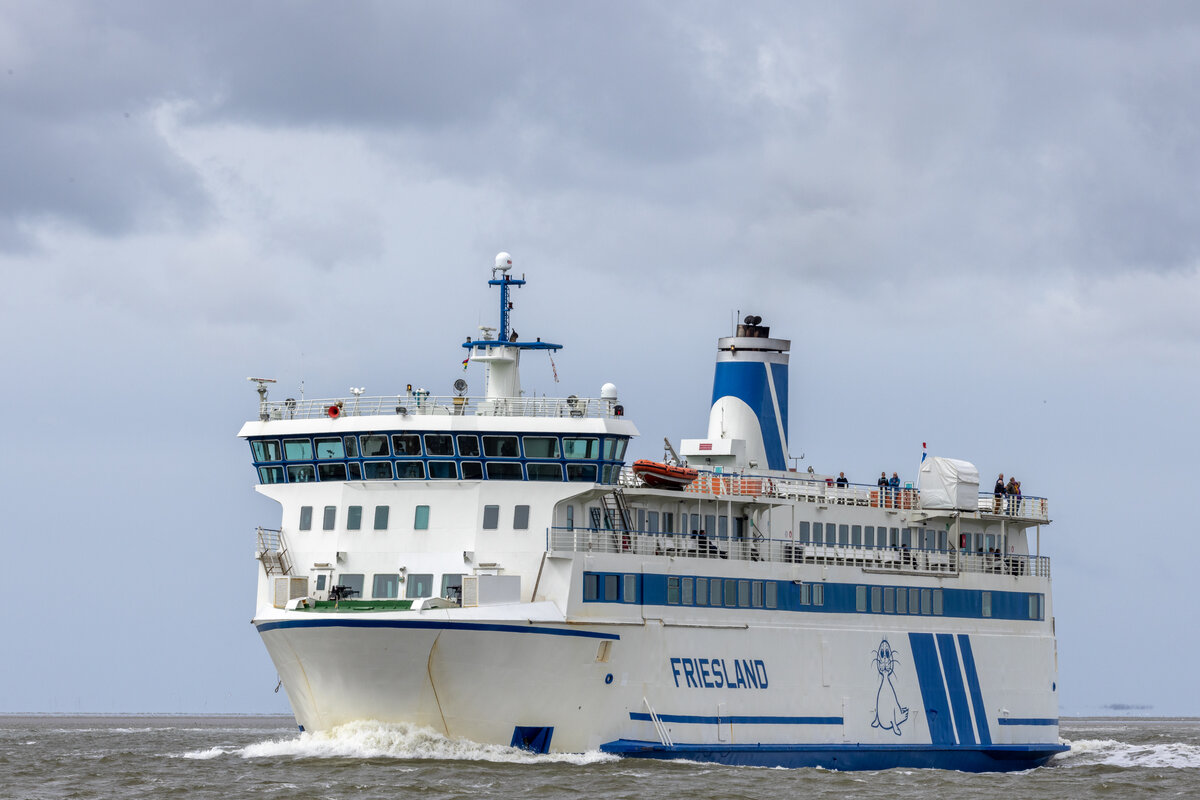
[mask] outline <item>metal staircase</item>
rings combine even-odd
[[[622,489],[616,486],[609,494],[601,495],[600,499],[605,527],[617,534],[616,550],[629,550],[631,545],[630,533],[633,529],[632,515],[629,509]]]
[[[257,530],[256,558],[261,562],[267,575],[277,574],[285,576],[290,575],[292,566],[285,541],[280,530],[266,529],[260,526]]]

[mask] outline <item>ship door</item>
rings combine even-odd
[[[333,583],[333,571],[332,567],[314,569],[313,573],[312,596],[316,601],[327,601],[329,598],[329,591]]]
[[[732,724],[729,720],[726,703],[719,703],[717,707],[716,717],[717,721],[717,738],[719,742],[728,742],[732,740]]]

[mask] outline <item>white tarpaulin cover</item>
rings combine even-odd
[[[978,510],[979,497],[979,473],[974,465],[965,461],[939,457],[928,457],[920,465],[918,484],[921,505],[925,508],[939,509]]]

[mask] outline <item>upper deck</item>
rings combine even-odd
[[[594,419],[617,419],[623,417],[625,411],[615,399],[569,397],[564,398],[435,396],[421,390],[405,394],[374,397],[360,397],[272,401],[260,401],[259,421],[337,419],[345,417],[380,416],[531,417],[538,418]]]

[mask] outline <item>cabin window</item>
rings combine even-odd
[[[277,466],[271,467],[259,467],[258,470],[261,483],[268,484],[285,483],[284,468]]]
[[[448,479],[453,480],[458,478],[456,464],[452,461],[430,461],[428,465],[429,477],[437,480]]]
[[[560,464],[552,463],[530,463],[525,466],[528,474],[528,479],[532,481],[562,481],[562,468]]]
[[[933,615],[944,615],[944,608],[943,589],[933,589]]]
[[[810,605],[812,601],[811,594],[811,584],[802,583],[800,587],[800,605]]]
[[[871,600],[871,613],[880,613],[882,610],[882,587],[876,586],[872,586],[870,590]]]
[[[803,521],[798,523],[797,540],[799,543],[806,544],[811,541],[810,522]]]
[[[855,592],[856,600],[856,612],[867,612],[867,587],[863,585],[858,585]]]
[[[646,515],[646,528],[647,532],[654,534],[659,532],[659,512],[655,511],[648,511]]]
[[[398,597],[399,585],[399,574],[374,574],[373,581],[372,597],[378,599],[392,599]]]
[[[589,464],[567,464],[567,480],[570,481],[595,483],[597,480],[597,469],[595,465]]]
[[[419,461],[401,461],[395,463],[396,471],[396,478],[402,480],[422,480],[425,476],[425,472],[424,463]]]
[[[716,525],[716,515],[704,515],[704,529],[707,534],[715,537],[718,533]]]
[[[823,525],[819,522],[814,522],[812,525],[812,542],[815,544],[823,544]]]
[[[912,532],[910,528],[904,528],[901,532],[900,545],[905,548],[912,548]]]
[[[433,456],[454,456],[454,451],[453,436],[446,434],[426,434],[424,438],[425,442],[426,454]]]
[[[347,523],[347,530],[361,530],[362,506],[358,505],[348,506]]]
[[[313,454],[311,441],[307,439],[296,439],[294,440],[284,440],[284,451],[286,459],[300,461],[313,459]]]
[[[695,578],[695,601],[696,605],[703,606],[708,605],[709,579],[702,577]]]
[[[763,581],[753,581],[751,584],[751,606],[757,608],[763,607]]]
[[[483,477],[482,463],[478,462],[462,462],[460,466],[463,480],[481,480]]]
[[[364,574],[339,574],[337,581],[337,585],[345,587],[352,590],[352,594],[347,595],[347,600],[355,597],[362,598],[363,594],[364,580]]]
[[[559,443],[557,437],[525,436],[523,442],[526,458],[536,459],[559,458]]]
[[[566,523],[566,527],[569,532],[574,530],[574,505],[567,505],[565,509]]]
[[[723,579],[724,589],[724,605],[727,607],[736,607],[737,603],[737,581],[733,579]]]
[[[838,528],[838,544],[844,546],[849,544],[849,525],[840,525]]]
[[[293,483],[310,482],[314,482],[316,478],[315,470],[313,466],[308,464],[302,465],[288,465],[287,470],[288,482]]]
[[[429,527],[430,511],[430,505],[417,505],[415,509],[414,522],[414,530],[427,530]]]
[[[723,581],[718,578],[709,578],[709,605],[718,607],[723,605],[722,590]]]
[[[864,537],[863,542],[866,547],[871,548],[875,546],[874,530],[875,530],[873,526],[866,526],[864,529]]]
[[[896,591],[894,587],[886,587],[884,590],[884,613],[891,614],[896,612]]]
[[[909,613],[912,614],[916,614],[920,613],[920,589],[914,587],[908,590],[909,598],[908,597]]]
[[[983,591],[981,594],[981,615],[984,617],[991,617],[992,615],[991,591]]]
[[[311,530],[312,522],[312,506],[304,506],[300,508],[299,526],[298,524],[299,530],[305,531]]]
[[[255,461],[260,462],[269,462],[282,460],[279,440],[258,440],[251,443]]]
[[[499,510],[499,505],[485,505],[484,508],[482,529],[487,530],[494,530],[498,528]]]
[[[345,450],[342,440],[339,436],[338,438],[319,438],[315,440],[316,449],[316,457],[319,459],[341,459],[346,457]]]
[[[522,480],[522,471],[521,464],[508,462],[490,462],[486,464],[487,476],[489,480]]]
[[[566,459],[580,459],[593,460],[599,458],[599,440],[595,438],[578,438],[564,437],[563,442],[563,454]]]
[[[323,510],[323,522],[322,529],[326,531],[334,530],[336,518],[336,506],[325,506]]]
[[[393,452],[397,456],[418,456],[422,455],[421,439],[418,434],[393,434],[392,439]]]
[[[813,605],[819,606],[823,606],[824,602],[824,584],[812,584],[812,598]]]
[[[765,586],[765,602],[767,608],[774,609],[778,607],[778,584],[773,581],[768,581]]]
[[[391,462],[383,461],[368,461],[363,463],[363,471],[365,479],[370,480],[393,480],[393,468]]]
[[[316,583],[315,587],[316,591],[325,591],[327,578],[326,574],[319,574],[316,579]]]
[[[638,601],[637,590],[637,582],[638,576],[635,574],[624,574],[624,581],[623,594],[622,598],[625,603],[635,603]],[[685,579],[686,582],[692,579]]]
[[[690,577],[683,577],[681,580],[681,603],[685,605],[694,605],[694,578]]]
[[[728,517],[722,516],[717,519],[717,535],[724,540],[728,539]]]
[[[862,546],[863,543],[862,538],[862,525],[851,525],[851,545],[857,547]]]
[[[488,457],[497,458],[519,458],[518,441],[516,436],[494,436],[484,435],[483,440],[484,454]]]
[[[343,481],[347,480],[346,464],[342,463],[332,463],[330,464],[321,464],[317,465],[319,479],[322,481]]]
[[[445,598],[456,599],[461,598],[463,574],[460,573],[456,574],[443,574],[442,579],[440,596]]]
[[[411,599],[428,597],[432,596],[433,586],[433,574],[409,574],[406,578],[406,597]]]
[[[907,590],[901,587],[896,590],[896,614],[908,614],[908,609],[907,599],[908,595]]]
[[[669,576],[667,582],[667,604],[676,605],[680,603],[680,578],[675,576]]]
[[[389,516],[389,506],[385,505],[375,506],[374,521],[374,530],[385,530],[388,528]]]
[[[604,577],[604,600],[607,602],[617,602],[619,598],[618,596],[619,588],[618,575],[614,574],[606,574]]]
[[[932,589],[921,589],[921,614],[925,615],[929,615],[933,613],[932,608]]]
[[[367,458],[380,457],[390,456],[387,437],[382,435],[364,435],[360,439],[362,455]]]
[[[593,601],[598,600],[599,594],[599,576],[595,574],[589,573],[584,575],[583,594],[584,601]]]
[[[476,458],[480,456],[479,438],[474,435],[459,435],[456,437],[460,456]]]
[[[528,530],[529,522],[530,505],[517,505],[514,507],[513,530]]]

